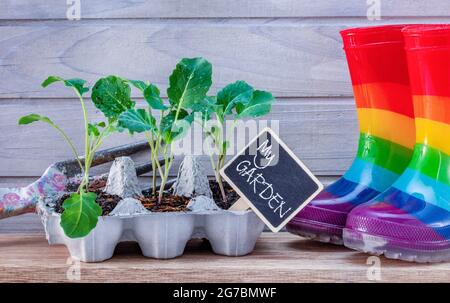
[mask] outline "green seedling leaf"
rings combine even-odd
[[[110,124],[109,125],[110,133],[119,132],[121,133],[122,132],[126,131],[127,129],[121,126],[118,122],[119,121],[116,121]]]
[[[115,76],[108,76],[108,77],[99,79],[93,87],[91,97],[94,104],[105,116],[111,119],[117,119],[121,113],[135,106],[135,103],[131,99],[131,89],[127,81]]]
[[[103,122],[93,123],[88,123],[88,135],[91,136],[98,137],[100,134],[100,128],[102,128],[106,127],[106,123],[102,121]]]
[[[193,114],[189,114],[191,115],[188,115],[182,119],[178,119],[174,124],[172,128],[172,142],[178,140],[182,139],[188,132],[192,123],[194,119],[194,118]]]
[[[204,120],[209,120],[211,119],[211,115],[219,110],[221,106],[217,104],[217,100],[215,96],[210,96],[206,97],[202,100],[192,105],[191,108],[193,112],[197,112],[201,113],[203,121]]]
[[[251,117],[256,118],[254,117],[259,117],[267,114],[270,112],[272,104],[275,100],[273,96],[270,92],[256,90],[253,92],[252,99],[247,103],[241,104],[236,107],[237,113],[237,118]]]
[[[160,130],[163,138],[166,144],[169,144],[181,138],[188,130],[193,117],[185,110],[180,110],[176,124],[175,121],[176,111],[174,110],[162,117],[160,124]]]
[[[178,108],[189,109],[194,104],[204,99],[212,83],[212,67],[209,62],[202,58],[183,58],[177,65],[169,79],[169,85],[167,92],[169,98],[172,105]]]
[[[136,132],[139,133],[147,131],[152,131],[152,132],[156,131],[156,120],[149,112],[144,109],[130,109],[120,115],[118,120],[119,126],[127,129],[132,134]]]
[[[69,79],[64,81],[64,82],[66,86],[75,88],[80,94],[81,95],[82,95],[90,90],[89,89],[88,87],[85,87],[86,81],[81,79],[75,78],[73,79]]]
[[[42,82],[41,86],[44,88],[45,88],[49,85],[56,82],[63,81],[65,80],[57,76],[49,76],[47,79]]]
[[[97,225],[98,217],[102,215],[102,209],[96,202],[97,194],[90,192],[88,193],[82,192],[80,194],[76,193],[72,193],[69,198],[64,201],[63,206],[64,210],[61,216],[61,226],[68,237],[73,238],[85,237]]]
[[[227,115],[231,114],[234,107],[238,104],[245,104],[249,102],[252,98],[252,96],[254,89],[244,81],[237,81],[234,83],[230,84],[225,87],[218,93],[217,98],[217,104],[221,105],[223,110],[223,114]]]
[[[100,134],[100,132],[96,124],[88,123],[88,134],[89,136],[98,137]]]
[[[100,131],[98,129],[97,125],[89,123],[88,126],[88,135],[91,136],[98,137],[100,135]]]
[[[128,80],[132,85],[141,91],[144,92],[144,91],[148,85],[148,84],[143,81],[139,80]]]
[[[48,117],[39,115],[37,114],[30,114],[25,116],[24,116],[19,119],[18,122],[19,125],[24,125],[39,121],[49,124],[53,126],[55,125]]]
[[[150,107],[154,109],[161,110],[166,110],[169,108],[163,104],[163,101],[160,96],[160,92],[158,88],[154,85],[153,84],[149,84],[145,89],[143,92],[144,93],[144,97]]]
[[[45,80],[41,84],[44,88],[56,82],[63,82],[65,86],[73,88],[82,96],[85,93],[89,91],[89,88],[85,86],[86,82],[85,80],[77,78],[67,79],[67,80],[57,76],[50,76]]]

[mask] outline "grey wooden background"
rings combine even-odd
[[[214,90],[238,79],[246,80],[255,87],[272,91],[278,100],[269,119],[279,119],[281,137],[324,183],[328,183],[342,174],[349,165],[355,153],[358,132],[349,76],[338,31],[347,27],[395,23],[450,22],[450,0],[380,0],[382,20],[369,21],[366,16],[368,6],[366,0],[246,0],[147,0],[81,0],[81,21],[66,20],[67,3],[61,0],[0,0],[0,187],[25,185],[37,178],[50,163],[70,157],[70,152],[61,138],[47,126],[17,127],[17,120],[21,115],[33,112],[45,114],[61,125],[75,140],[79,148],[83,144],[79,103],[70,91],[59,87],[41,90],[40,83],[48,75],[85,78],[92,81],[102,75],[117,74],[125,77],[149,80],[165,89],[168,75],[178,60],[183,57],[203,56],[213,63],[214,69]],[[33,215],[0,221],[0,232],[9,232],[26,229],[30,231],[40,230]],[[135,140],[124,134],[111,137],[104,147],[121,144]],[[93,118],[98,115],[90,106],[90,113]]]

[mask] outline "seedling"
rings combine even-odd
[[[153,195],[156,195],[156,186],[157,170],[161,178],[158,201],[161,202],[163,191],[173,160],[173,143],[185,134],[193,120],[195,113],[199,113],[202,118],[202,125],[208,137],[212,140],[215,152],[210,154],[211,162],[224,202],[226,198],[222,178],[219,172],[224,165],[229,143],[225,138],[223,134],[226,119],[233,118],[233,125],[227,132],[233,132],[238,120],[248,117],[258,117],[269,113],[274,99],[271,93],[254,89],[244,81],[240,81],[227,85],[215,96],[206,96],[212,82],[212,65],[203,58],[184,58],[178,64],[169,79],[169,85],[167,92],[169,103],[165,105],[156,86],[142,81],[129,81],[136,87],[141,90],[148,105],[146,109],[130,109],[119,116],[119,125],[128,129],[130,133],[145,133],[151,150],[151,158],[153,166]],[[211,120],[215,116],[215,126],[207,128],[207,122]],[[155,110],[160,111],[160,119],[159,124],[153,114]],[[158,158],[161,154],[164,159],[164,170],[159,163]]]
[[[65,200],[63,204],[64,211],[61,217],[61,225],[67,236],[74,238],[86,236],[96,225],[98,221],[98,217],[102,215],[102,209],[96,202],[97,195],[92,192],[88,192],[89,182],[89,173],[95,153],[107,137],[117,130],[117,121],[120,114],[135,105],[130,96],[130,85],[124,80],[115,76],[109,76],[98,80],[92,89],[91,98],[94,104],[106,117],[105,121],[95,122],[89,122],[87,115],[86,105],[83,95],[90,90],[86,85],[86,81],[81,79],[65,79],[55,76],[50,76],[41,84],[44,88],[56,82],[62,82],[65,86],[73,89],[80,101],[84,122],[84,149],[85,153],[84,158],[80,157],[72,141],[64,130],[53,122],[50,118],[36,114],[31,114],[21,117],[18,122],[21,125],[29,124],[38,121],[44,122],[57,130],[62,136],[69,146],[75,157],[80,167],[82,174],[82,178],[77,192],[71,193],[70,197]]]
[[[233,121],[230,128],[226,129],[226,133],[233,133],[238,121],[245,118],[255,118],[265,115],[270,112],[272,104],[275,100],[271,93],[266,91],[256,90],[244,81],[238,81],[228,85],[218,92],[217,97],[208,97],[202,104],[203,117],[207,120],[215,116],[215,124],[210,127],[205,127],[206,123],[203,123],[204,129],[208,137],[212,140],[215,152],[210,154],[211,163],[217,183],[218,183],[223,201],[227,201],[222,178],[219,172],[225,164],[226,155],[230,145],[225,134],[225,123],[228,119]]]
[[[193,120],[193,116],[200,103],[206,98],[206,95],[212,83],[211,79],[212,71],[211,63],[202,58],[184,58],[179,62],[169,78],[169,86],[167,90],[169,104],[165,104],[160,95],[160,91],[155,85],[139,81],[129,81],[136,87],[142,91],[148,106],[144,109],[130,109],[120,115],[119,120],[119,125],[124,128],[128,129],[130,133],[144,133],[149,144],[151,152],[151,158],[153,170],[153,195],[156,195],[156,186],[157,170],[161,179],[161,183],[159,188],[158,203],[161,203],[163,197],[165,184],[166,184],[173,161],[174,142],[182,138],[189,128]],[[154,115],[155,111],[160,111],[160,118],[158,123]],[[159,163],[158,159],[161,154],[164,160],[164,167]]]

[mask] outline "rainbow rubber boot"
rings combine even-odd
[[[403,30],[408,61],[417,130],[413,158],[407,169],[391,188],[371,202],[357,207],[349,214],[344,234],[344,240],[347,247],[377,255],[383,254],[389,258],[420,262],[437,262],[450,260],[450,25],[418,25],[407,27]]]
[[[356,159],[346,173],[338,180],[323,191],[288,223],[287,230],[292,233],[315,240],[337,244],[343,244],[342,235],[348,213],[355,207],[372,199],[391,186],[404,171],[411,159],[415,138],[415,131],[413,109],[402,31],[403,25],[346,29],[341,32],[351,77],[359,121],[360,135]]]

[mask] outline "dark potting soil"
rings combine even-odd
[[[185,197],[171,195],[170,193],[164,194],[161,204],[157,205],[157,198],[152,196],[151,195],[150,191],[143,191],[144,197],[138,198],[147,209],[154,212],[186,211],[190,199]],[[211,190],[213,194],[213,198],[217,205],[219,207],[226,210],[239,199],[239,196],[232,188],[228,183],[224,182],[224,189],[227,197],[227,201],[223,201],[218,183],[214,180],[210,180],[209,183]]]
[[[158,204],[158,197],[150,196],[144,196],[136,198],[140,200],[145,208],[153,212],[175,212],[188,211],[187,206],[190,200],[191,199],[181,196],[177,196],[169,194],[164,195],[160,204]]]
[[[94,179],[96,180],[91,181],[89,185],[88,190],[90,192],[95,192],[98,190],[102,189],[106,186],[107,180],[105,179]],[[75,192],[77,191],[80,184],[78,183],[80,182],[72,182],[66,185],[66,191],[71,192]]]
[[[106,186],[107,180],[105,179],[97,179],[91,182],[90,182],[88,190],[90,191],[94,191],[94,192],[99,190],[103,190]]]
[[[187,211],[187,206],[190,200],[187,198],[179,196],[175,196],[168,193],[164,195],[161,203],[157,206],[157,197],[151,197],[148,191],[144,191],[142,197],[137,197],[147,209],[153,212],[164,212]],[[97,194],[96,202],[102,207],[102,215],[108,215],[116,206],[122,198],[116,195],[111,195],[103,192],[107,181],[103,179],[98,179],[93,181],[89,184],[88,191],[93,192]],[[70,194],[64,194],[56,201],[55,210],[58,213],[62,213],[64,210],[62,206],[65,200],[70,197]],[[69,188],[74,188],[73,192],[78,188],[78,184],[73,184]]]
[[[210,180],[209,183],[213,196],[213,198],[217,205],[221,208],[226,210],[227,209],[231,207],[239,198],[239,196],[234,190],[227,182],[223,182],[225,194],[226,194],[227,200],[223,201],[218,182],[215,180]]]
[[[164,195],[160,204],[157,204],[158,197],[153,197],[149,191],[143,191],[143,197],[137,197],[142,203],[145,208],[153,212],[175,212],[188,211],[187,206],[190,200],[189,198],[173,195],[169,192]],[[89,185],[88,191],[96,193],[97,197],[96,201],[102,208],[102,215],[107,215],[114,209],[121,199],[119,196],[108,194],[102,191],[106,185],[106,180],[102,179],[92,181]],[[218,183],[214,180],[210,180],[209,184],[213,194],[213,199],[219,207],[226,210],[239,199],[239,196],[228,183],[224,182],[224,187],[227,198],[227,200],[223,202]],[[62,213],[64,210],[62,206],[65,200],[70,197],[70,194],[64,194],[56,201],[55,210],[58,213]],[[71,187],[78,188],[77,184],[75,184]]]

